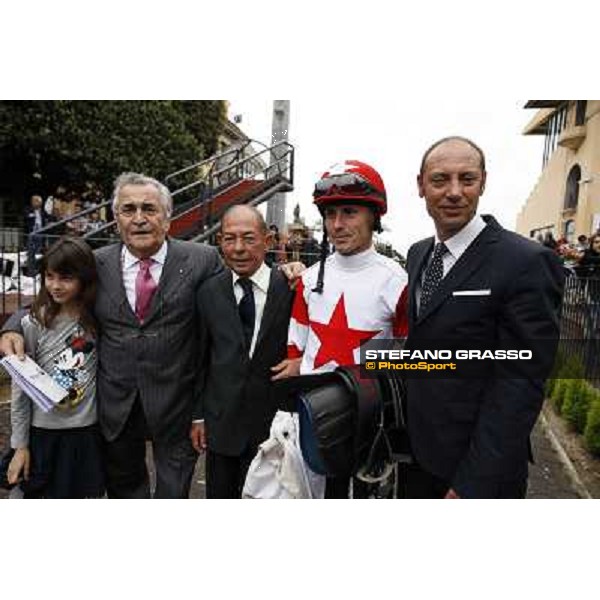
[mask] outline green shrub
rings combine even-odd
[[[577,403],[581,388],[581,380],[568,379],[564,379],[563,395],[560,414],[571,426],[573,425],[572,421],[575,403]]]
[[[583,433],[586,423],[587,415],[594,390],[585,380],[579,379],[570,379],[566,388],[561,409],[561,414],[577,433]]]
[[[570,380],[566,379],[557,379],[554,386],[553,391],[551,398],[551,403],[556,413],[560,415],[562,410],[562,406],[567,385]]]
[[[560,373],[566,359],[566,355],[564,349],[560,347],[560,344],[559,344],[553,365],[552,369],[549,375],[548,380],[553,380],[555,381],[560,378]]]
[[[552,397],[555,385],[556,385],[557,379],[551,378],[550,378],[546,380],[544,391],[545,389],[545,398],[550,398]]]
[[[558,371],[558,377],[562,379],[585,379],[585,370],[581,360],[577,354],[572,354],[562,359]]]
[[[584,433],[584,442],[589,451],[595,455],[600,456],[600,394],[597,390],[593,390],[592,394],[593,396],[587,417],[587,421]]]
[[[551,374],[545,385],[546,398],[549,398],[554,409],[557,414],[562,414],[564,400],[567,389],[571,386],[570,381],[585,379],[585,371],[582,362],[576,353],[570,349],[562,347],[558,350],[554,366]]]

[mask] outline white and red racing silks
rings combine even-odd
[[[319,264],[315,264],[304,273],[296,290],[288,336],[288,358],[302,357],[300,374],[331,371],[342,365],[358,364],[360,360],[360,344],[368,339],[403,337],[407,336],[407,275],[401,265],[371,249],[356,255],[345,256],[335,253],[326,259],[323,294],[313,292],[317,280]]]

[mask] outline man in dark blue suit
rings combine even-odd
[[[410,469],[407,476],[407,496],[413,498],[522,498],[526,493],[530,450],[529,437],[543,403],[543,380],[551,370],[559,335],[559,315],[564,279],[560,263],[551,251],[501,227],[493,217],[476,215],[478,202],[486,183],[485,157],[480,148],[467,138],[452,137],[439,140],[425,152],[417,180],[419,192],[435,225],[435,236],[412,245],[406,258],[409,281],[409,325],[408,348],[435,341],[493,344],[511,347],[545,339],[545,350],[539,361],[536,377],[517,378],[504,361],[488,363],[487,378],[471,379],[408,378],[408,434],[416,462]]]

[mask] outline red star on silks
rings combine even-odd
[[[359,346],[361,341],[370,339],[383,330],[368,331],[349,328],[346,313],[343,293],[331,316],[329,323],[321,323],[310,320],[310,326],[319,339],[321,344],[314,361],[314,368],[318,368],[332,360],[339,365],[351,365],[355,363],[353,350]]]

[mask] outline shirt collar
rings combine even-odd
[[[444,243],[451,255],[452,255],[457,261],[460,257],[486,226],[485,222],[481,216],[476,215],[457,233],[453,236],[447,239]],[[435,239],[436,244],[441,241],[436,234]]]
[[[123,245],[122,256],[123,267],[125,271],[126,270],[137,264],[141,260],[133,255],[125,245]],[[155,254],[150,257],[154,262],[163,265],[166,259],[167,251],[167,244],[166,239],[159,249]]]
[[[261,290],[266,294],[268,291],[271,270],[263,261],[258,269],[249,279]],[[234,287],[239,278],[240,280],[240,276],[232,270],[233,280]]]

